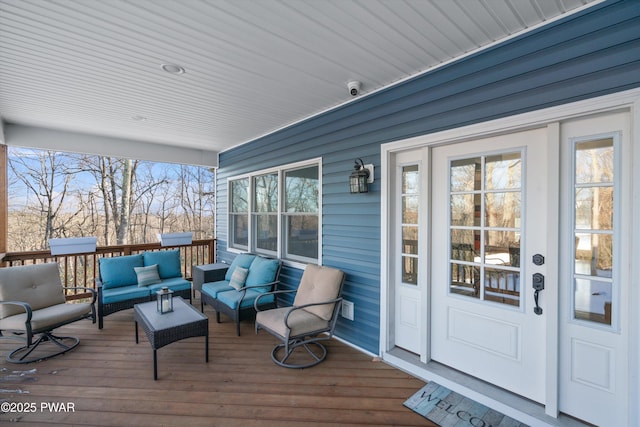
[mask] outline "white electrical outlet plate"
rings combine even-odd
[[[349,301],[343,300],[342,303],[341,316],[349,320],[354,320],[354,303]]]

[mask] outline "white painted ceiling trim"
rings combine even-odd
[[[6,145],[13,146],[34,148],[38,149],[118,157],[167,163],[176,163],[210,167],[218,167],[218,153],[209,151],[137,141],[91,134],[64,131],[10,124],[5,124],[4,130]]]

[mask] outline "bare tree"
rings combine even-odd
[[[134,162],[130,159],[124,159],[123,162],[121,185],[121,194],[120,211],[118,217],[120,222],[116,223],[117,235],[117,243],[120,244],[128,243],[129,239],[129,229],[131,209],[132,204],[131,202],[132,192],[131,194],[132,183],[135,173],[135,169],[138,161]],[[111,185],[115,188],[115,182]]]
[[[205,168],[85,155],[14,149],[9,154],[10,171],[8,175],[11,193],[9,246],[14,250],[43,249],[49,237],[76,237],[86,235],[100,236],[99,244],[108,246],[114,241],[121,244],[146,242],[158,232],[194,231],[197,238],[207,238],[213,235],[213,200],[214,176],[212,170]]]
[[[35,197],[35,206],[30,205],[31,209],[36,209],[43,225],[42,238],[40,244],[41,249],[46,247],[46,242],[53,237],[65,237],[67,233],[67,228],[79,214],[81,210],[65,202],[71,191],[71,182],[77,171],[68,165],[73,164],[73,157],[51,151],[35,151],[30,155],[25,155],[12,156],[9,160],[9,165],[13,174],[26,188],[31,196]]]
[[[187,224],[185,225],[187,229],[191,230],[199,236],[210,234],[208,228],[213,224],[203,224],[203,218],[209,218],[213,217],[213,198],[214,194],[213,181],[211,178],[211,171],[200,168],[195,168],[188,166],[180,165],[180,176],[178,182],[180,185],[180,197],[181,205]]]

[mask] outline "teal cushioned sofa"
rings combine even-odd
[[[281,268],[281,261],[252,254],[247,253],[236,256],[226,272],[224,280],[215,282],[203,283],[201,291],[201,312],[205,304],[209,305],[216,310],[216,321],[220,324],[220,313],[227,314],[236,324],[236,330],[238,337],[240,333],[240,321],[249,318],[255,317],[254,301],[258,295],[276,290]],[[230,286],[237,268],[246,269],[246,278],[238,289]],[[266,309],[275,307],[275,300],[273,296],[269,296],[260,299],[260,309]]]
[[[135,304],[150,301],[156,299],[156,292],[165,286],[172,290],[175,296],[191,299],[191,282],[185,279],[182,275],[179,250],[163,250],[159,251],[148,251],[140,254],[112,257],[99,259],[99,275],[96,279],[96,284],[98,291],[98,320],[99,328],[103,329],[103,317],[121,310],[132,308]],[[145,271],[149,272],[149,266],[151,276],[144,276],[144,282],[139,275]]]

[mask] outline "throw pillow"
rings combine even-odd
[[[138,287],[142,287],[161,282],[160,281],[160,277],[158,271],[158,267],[157,263],[152,265],[143,267],[134,267],[135,272],[137,276]]]
[[[236,267],[249,268],[256,256],[252,254],[243,253],[237,255],[233,260],[230,265],[225,275],[225,280],[230,281],[233,273]]]
[[[235,289],[238,290],[242,289],[245,285],[245,283],[248,273],[248,269],[240,267],[236,267],[233,273],[229,282],[229,285]]]

